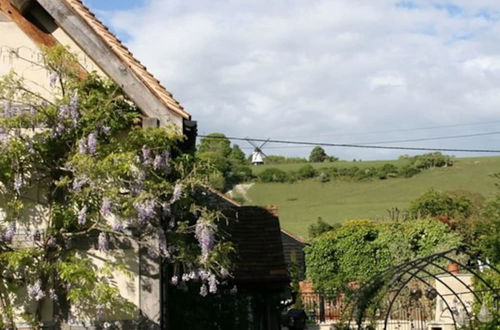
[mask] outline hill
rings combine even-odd
[[[313,179],[292,183],[255,183],[247,192],[248,203],[259,205],[269,205],[273,204],[279,207],[281,226],[285,229],[307,239],[307,227],[321,217],[325,222],[333,223],[356,218],[386,218],[388,214],[387,210],[396,207],[400,209],[408,208],[409,202],[431,188],[444,191],[464,190],[480,194],[486,198],[493,196],[499,190],[495,185],[496,180],[490,176],[500,171],[500,157],[484,157],[480,158],[456,158],[454,167],[436,168],[427,170],[410,178],[393,178],[385,180],[353,181],[334,180],[329,182],[323,183]],[[362,167],[381,166],[386,163],[400,166],[405,164],[405,159],[396,161],[354,162],[317,163],[312,165],[316,168],[327,166],[347,167],[352,166]],[[269,167],[275,167],[286,171],[295,170],[305,164],[285,164],[281,165],[265,165],[252,168],[254,173],[258,173]]]

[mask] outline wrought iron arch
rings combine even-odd
[[[500,276],[500,271],[486,261],[471,253],[464,248],[456,248],[409,261],[388,269],[374,276],[359,287],[348,303],[349,317],[349,326],[354,324],[361,330],[366,319],[369,306],[380,306],[382,300],[390,293],[392,294],[387,307],[384,318],[384,329],[387,329],[388,324],[394,303],[404,289],[413,281],[417,281],[423,284],[428,288],[433,288],[428,279],[441,283],[460,304],[466,314],[471,327],[477,316],[473,314],[465,301],[459,296],[465,293],[471,294],[480,305],[483,301],[480,294],[453,272],[442,266],[442,262],[454,263],[460,266],[462,270],[470,274],[476,279],[484,284],[493,295],[495,301],[500,302],[500,289],[481,274],[478,268],[481,263]],[[444,274],[450,276],[464,287],[467,292],[457,292],[439,277]],[[435,295],[440,297],[446,306],[445,311],[449,311],[455,329],[459,326],[455,317],[455,313],[445,297],[434,289]],[[376,307],[372,315],[373,318],[377,311]],[[462,262],[463,257],[469,262]]]

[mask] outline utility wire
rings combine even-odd
[[[500,119],[495,121],[481,122],[467,123],[457,124],[441,125],[421,127],[415,127],[395,129],[390,129],[374,131],[365,131],[361,133],[347,133],[323,134],[317,135],[315,136],[328,137],[346,137],[357,136],[370,135],[384,133],[407,132],[411,131],[430,130],[446,128],[453,128],[470,126],[489,125],[500,123]]]
[[[381,141],[366,143],[355,143],[358,144],[364,144],[368,145],[375,144],[387,144],[394,143],[415,142],[424,141],[439,140],[450,139],[459,138],[474,137],[479,136],[496,135],[500,134],[500,130],[495,132],[490,132],[480,133],[461,135],[447,136],[433,137],[427,138],[405,139],[399,140]]]
[[[483,153],[500,153],[500,150],[484,149],[469,149],[447,148],[437,148],[415,147],[390,146],[386,146],[362,144],[347,144],[335,143],[315,142],[299,141],[279,140],[256,138],[231,137],[229,136],[223,137],[203,135],[198,135],[198,137],[213,139],[227,139],[237,141],[245,141],[264,142],[286,144],[296,145],[321,146],[351,148],[379,149],[400,150],[429,151],[458,152]]]

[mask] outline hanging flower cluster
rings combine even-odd
[[[107,276],[91,265],[90,260],[78,253],[73,242],[78,239],[88,241],[103,255],[112,255],[116,240],[125,237],[135,240],[140,247],[147,249],[151,258],[167,260],[176,271],[169,283],[183,289],[190,282],[198,282],[201,295],[214,294],[229,275],[231,246],[227,243],[218,227],[221,217],[198,202],[195,192],[201,183],[203,168],[179,149],[183,138],[170,128],[137,129],[141,114],[136,107],[122,95],[118,87],[92,74],[82,82],[63,65],[72,61],[64,51],[57,50],[47,61],[51,71],[49,84],[53,89],[54,99],[49,100],[35,93],[19,91],[23,79],[12,76],[0,83],[0,140],[2,151],[0,155],[0,169],[1,196],[5,201],[4,216],[0,216],[0,267],[2,275],[16,283],[7,295],[13,295],[24,287],[31,302],[40,302],[44,299],[51,299],[56,304],[69,304],[82,311],[93,310],[93,317],[105,316],[110,305],[127,311],[130,307],[120,297]],[[26,196],[33,191],[38,191],[38,200],[28,202]],[[23,233],[31,233],[27,244]]]

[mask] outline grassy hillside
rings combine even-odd
[[[408,207],[410,201],[416,198],[432,187],[442,191],[465,190],[482,194],[486,198],[491,197],[498,189],[495,185],[495,180],[490,174],[500,172],[500,157],[487,157],[483,158],[467,158],[457,159],[453,167],[427,170],[411,178],[401,178],[360,182],[334,181],[323,183],[313,180],[304,181],[291,184],[283,183],[256,183],[249,190],[247,195],[251,204],[262,205],[276,204],[280,210],[280,219],[282,227],[306,239],[308,226],[320,217],[324,220],[331,223],[357,218],[384,218],[388,216],[387,209],[394,207],[402,209]],[[391,163],[395,165],[402,165],[404,161],[382,161],[380,162],[340,162],[327,164],[341,167],[354,166],[380,166],[386,163]],[[268,167],[276,167],[286,170],[295,170],[304,164],[284,164],[254,167],[257,173]],[[313,164],[318,168],[326,164]]]

